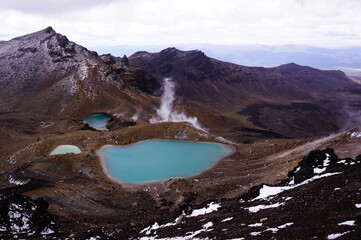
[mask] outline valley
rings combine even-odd
[[[291,63],[272,68],[242,66],[210,58],[200,51],[182,51],[170,47],[158,53],[138,52],[128,58],[97,54],[69,40],[50,27],[43,30],[0,43],[0,238],[47,239],[288,239],[331,239],[332,234],[340,234],[349,239],[358,239],[360,227],[361,184],[359,180],[361,153],[360,114],[361,86],[339,70],[324,71]],[[171,179],[137,185],[124,185],[110,179],[103,170],[97,151],[104,145],[123,146],[151,139],[160,139],[219,143],[233,146],[235,153],[219,161],[211,168],[195,176]],[[110,118],[105,128],[95,129],[81,119],[95,113],[107,114]],[[81,154],[49,155],[58,145],[73,145],[79,147]],[[260,190],[268,187],[285,190],[264,198]],[[164,105],[170,112],[164,116],[158,112],[168,97],[169,103]],[[167,78],[175,85],[167,92],[165,82]],[[200,124],[202,128],[190,123],[189,118]],[[180,118],[170,118],[173,113],[184,116]],[[339,223],[353,221],[348,225]]]

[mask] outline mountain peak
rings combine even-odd
[[[160,58],[158,57],[164,58],[169,60],[174,59],[178,59],[185,58],[185,57],[194,59],[197,58],[204,58],[209,59],[205,54],[204,52],[197,50],[190,50],[186,51],[180,50],[174,47],[169,47],[159,52],[153,53],[152,53],[144,51],[139,51],[130,56],[133,62],[137,59],[146,59],[150,60],[154,58]]]
[[[33,44],[36,42],[41,43],[46,41],[50,38],[53,37],[60,38],[66,38],[66,37],[56,32],[53,28],[49,26],[49,27],[46,28],[41,30],[14,38],[8,41],[9,42],[16,42],[21,43],[26,45],[29,44]]]
[[[0,44],[0,64],[2,66],[2,73],[5,77],[0,79],[3,83],[2,92],[36,91],[50,85],[48,76],[52,74],[61,75],[67,72],[78,68],[79,62],[88,61],[91,56],[96,56],[96,54],[87,50],[81,46],[69,41],[67,37],[54,31],[53,27],[48,27],[42,30],[18,37]],[[15,77],[12,73],[18,71],[19,68],[23,72]],[[39,68],[40,65],[44,68]]]
[[[56,33],[56,31],[50,26],[48,27],[43,30],[42,31],[46,33]]]
[[[205,55],[202,51],[196,50],[190,50],[186,51],[180,50],[174,47],[170,47],[165,49],[160,52],[161,55],[170,55],[178,57],[182,57],[192,55],[206,56]]]
[[[291,62],[289,63],[280,65],[279,67],[302,67],[302,66],[293,62]]]
[[[161,52],[180,52],[180,50],[174,47],[169,47],[167,48],[162,50]]]
[[[160,56],[162,56],[168,58],[168,59],[179,58],[185,57],[185,52],[178,50],[177,48],[171,47],[172,48],[167,48],[163,50],[160,53],[159,51]]]

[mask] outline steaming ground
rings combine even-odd
[[[203,128],[196,117],[189,117],[182,111],[174,110],[173,106],[175,98],[175,89],[176,85],[171,78],[164,78],[163,85],[162,84],[163,92],[161,99],[161,103],[160,107],[156,111],[156,115],[150,119],[150,123],[169,122],[185,122],[189,123],[193,127],[204,131],[208,131],[204,127]]]

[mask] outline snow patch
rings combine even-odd
[[[327,237],[327,239],[330,240],[338,238],[342,236],[351,232],[352,231],[348,231],[343,233],[339,233],[329,234]]]
[[[171,223],[167,223],[162,225],[159,225],[156,221],[153,225],[143,229],[139,232],[142,233],[146,232],[146,235],[148,235],[150,234],[152,230],[156,230],[160,228],[164,228],[172,226],[179,224],[185,215],[184,211],[181,215],[172,222]]]
[[[314,174],[320,174],[326,171],[326,167],[322,168],[317,168],[317,167],[313,169]]]
[[[361,136],[361,132],[354,132],[350,134],[350,137],[353,138],[360,138]]]
[[[325,158],[322,165],[322,169],[321,167],[317,167],[313,169],[315,175],[316,174],[320,174],[326,171],[327,168],[330,164],[330,156],[327,152],[326,154],[326,160]]]
[[[190,217],[194,217],[207,214],[218,210],[221,206],[221,205],[217,203],[212,202],[208,204],[207,207],[201,208],[202,209],[197,209],[192,211],[191,215],[188,216]]]
[[[183,211],[183,214],[174,220],[173,222],[165,224],[159,226],[159,228],[163,228],[173,226],[179,224],[185,215]]]
[[[355,204],[356,209],[357,208],[361,208],[361,204]]]
[[[20,185],[24,185],[30,182],[30,179],[22,180],[16,179],[10,175],[9,174],[8,180],[10,184]]]
[[[257,212],[261,210],[272,208],[276,208],[284,204],[285,203],[274,203],[276,204],[266,205],[259,205],[247,208],[244,209],[246,209],[250,212],[256,213]]]
[[[250,227],[260,227],[264,224],[262,223],[256,223],[248,225]]]
[[[95,236],[97,237],[91,237],[88,239],[85,240],[98,240],[102,238],[99,236]]]
[[[262,234],[262,232],[251,232],[250,235],[253,236],[257,236]]]
[[[272,233],[276,233],[280,230],[288,227],[294,224],[291,222],[290,223],[286,223],[277,227],[273,228],[268,228],[265,230],[261,232],[262,234],[262,232],[271,231]]]
[[[289,226],[293,225],[292,221],[291,223],[286,223],[277,227],[279,229],[283,229],[288,227]]]
[[[289,186],[271,186],[263,185],[263,186],[260,190],[260,195],[252,200],[265,199],[272,196],[277,195],[282,192],[288,190],[295,188],[299,186],[307,184],[314,181],[315,180],[322,178],[340,174],[343,172],[334,172],[330,173],[326,173],[321,175],[317,175],[298,184]]]
[[[268,229],[264,230],[264,232],[267,231],[271,231],[273,233],[277,233],[279,229],[277,228],[266,228]]]
[[[203,232],[208,232],[213,230],[211,229],[210,229],[213,225],[213,223],[211,222],[207,222],[209,223],[204,224],[202,229],[198,230],[194,232],[187,232],[184,238],[182,239],[194,239],[195,236]]]
[[[346,159],[344,159],[339,161],[336,163],[340,164],[349,165],[347,166],[351,165],[354,165],[360,162],[348,161],[346,161]]]
[[[229,221],[233,219],[233,217],[228,217],[230,218],[226,218],[221,221],[221,222],[225,222]]]
[[[203,227],[207,229],[213,226],[213,223],[211,222],[209,222],[203,225]]]
[[[39,234],[46,235],[47,235],[55,233],[55,231],[54,231],[50,228],[46,227],[48,228],[46,228]]]
[[[339,225],[342,226],[340,225],[351,226],[355,226],[355,221],[353,220],[349,220],[351,221],[347,221],[337,224]]]
[[[263,185],[263,186],[260,190],[259,196],[254,199],[254,200],[263,199],[267,198],[271,196],[276,195],[286,190],[292,189],[297,185],[293,186],[287,186],[277,187],[265,185]]]
[[[140,233],[147,232],[144,234],[148,235],[150,234],[152,230],[157,230],[159,227],[159,225],[156,221],[153,225],[146,228],[140,231]]]
[[[323,166],[326,167],[330,165],[330,156],[327,152],[326,154],[326,158],[323,163]]]
[[[145,235],[149,235],[154,231],[159,230],[157,229],[173,226],[179,224],[184,217],[194,217],[210,213],[219,210],[217,209],[221,207],[221,205],[213,202],[211,202],[204,208],[193,210],[191,214],[187,216],[183,211],[182,215],[175,219],[173,222],[160,225],[156,222],[152,225],[146,228],[145,228],[139,232],[140,234],[145,233]],[[187,232],[185,236],[181,237],[161,238],[162,240],[171,239],[194,239],[195,236],[202,232],[207,231],[211,231],[210,227],[214,226],[212,222],[207,222],[209,223],[204,224],[202,229],[198,230],[194,232]],[[153,240],[157,239],[156,236],[151,236],[147,237],[143,237],[139,239],[148,240]],[[155,232],[152,234],[155,235]]]

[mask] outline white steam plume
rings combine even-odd
[[[344,129],[359,128],[361,129],[361,110],[356,110],[351,107],[347,105],[348,106],[345,106],[343,110],[347,117],[348,117],[344,124]]]
[[[139,118],[140,112],[141,114],[141,109],[140,108],[136,108],[136,112],[131,118],[132,121],[137,121]]]
[[[206,131],[201,125],[196,117],[188,117],[184,112],[180,112],[173,109],[173,103],[175,99],[175,85],[171,78],[164,78],[163,86],[163,91],[164,91],[161,97],[161,103],[160,107],[156,110],[156,116],[150,119],[150,123],[167,122],[187,122],[193,127],[201,130]]]

